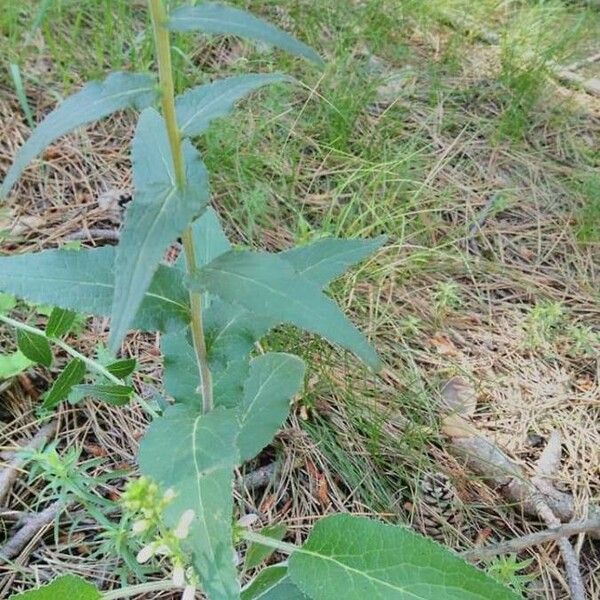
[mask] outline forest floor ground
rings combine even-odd
[[[535,531],[543,525],[510,506],[505,497],[453,455],[441,426],[442,386],[450,379],[476,401],[472,424],[530,474],[553,430],[560,432],[563,452],[555,486],[573,493],[578,518],[600,501],[600,98],[556,74],[558,65],[565,66],[600,52],[600,10],[585,2],[506,0],[343,0],[256,1],[241,3],[316,47],[328,61],[323,71],[233,38],[175,37],[178,88],[227,74],[286,70],[302,83],[266,89],[242,104],[232,119],[217,122],[199,143],[212,178],[212,201],[236,243],[273,251],[323,236],[366,237],[387,233],[390,241],[379,254],[333,284],[331,293],[376,346],[386,366],[377,376],[324,343],[285,328],[270,337],[266,344],[301,354],[310,364],[308,383],[275,443],[246,472],[276,461],[280,474],[265,488],[239,490],[237,501],[244,512],[257,512],[264,524],[285,523],[290,541],[301,539],[318,516],[337,510],[368,514],[424,528],[457,551]],[[37,122],[65,95],[110,70],[150,69],[154,64],[144,2],[7,0],[0,15],[0,178],[30,130],[27,117]],[[44,161],[29,168],[0,213],[2,254],[33,251],[70,244],[97,245],[113,242],[119,223],[111,199],[130,196],[129,147],[133,117],[123,113],[62,139],[45,151]],[[137,445],[147,420],[139,407],[112,408],[92,403],[58,408],[58,451],[76,453],[76,472],[110,499],[118,498],[123,479],[99,480],[119,467],[134,475]],[[45,529],[12,563],[0,566],[0,596],[63,572],[75,572],[109,587],[119,579],[118,561],[93,518],[77,507],[60,518],[60,527]],[[6,453],[40,428],[35,408],[58,372],[36,368],[0,384],[0,448]],[[535,598],[568,599],[562,560],[555,542],[521,552],[520,559],[532,559],[518,574],[505,559],[483,565]],[[162,387],[157,337],[132,333],[123,351],[139,361],[136,386],[146,396]],[[4,535],[10,535],[11,512],[39,510],[43,479],[23,475],[13,488],[4,517]],[[600,548],[596,542],[573,538],[590,598],[600,598]],[[71,342],[90,354],[107,337],[107,320],[91,318]],[[443,472],[452,506],[436,506],[424,491],[423,481]],[[600,77],[599,61],[574,70],[586,80]],[[5,352],[14,348],[14,333],[3,327],[0,338]],[[25,305],[21,316],[42,323],[44,315]],[[9,63],[17,64],[21,84],[10,75]]]

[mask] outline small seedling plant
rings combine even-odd
[[[232,491],[234,469],[257,455],[273,438],[286,419],[292,398],[302,389],[306,367],[299,357],[281,352],[260,352],[255,344],[273,327],[286,323],[319,335],[352,353],[376,371],[381,365],[375,350],[323,291],[331,280],[384,245],[384,238],[365,240],[323,239],[278,253],[232,249],[215,211],[209,205],[209,176],[194,142],[214,120],[228,115],[239,100],[264,85],[295,81],[283,74],[248,74],[216,80],[175,95],[171,62],[170,32],[193,32],[235,35],[262,42],[321,65],[323,61],[314,50],[277,28],[237,8],[210,2],[177,8],[169,15],[161,0],[149,0],[159,75],[119,72],[87,85],[63,102],[41,122],[18,153],[2,184],[1,195],[7,194],[29,162],[54,140],[78,127],[125,108],[140,111],[132,146],[134,198],[127,208],[118,246],[76,250],[57,249],[0,258],[0,290],[28,301],[56,306],[56,312],[44,330],[0,313],[0,319],[17,330],[20,351],[31,361],[51,365],[53,345],[61,348],[72,357],[44,399],[44,410],[51,411],[61,402],[93,398],[116,406],[138,400],[129,378],[136,362],[131,359],[115,359],[124,337],[131,328],[161,333],[165,388],[172,401],[160,408],[143,403],[152,418],[139,447],[140,479],[132,481],[123,495],[124,508],[136,517],[131,534],[140,538],[139,564],[158,557],[171,566],[173,576],[167,580],[135,582],[104,593],[79,578],[66,574],[41,589],[23,593],[22,598],[116,599],[179,587],[187,600],[201,592],[211,600],[264,599],[363,600],[367,598],[503,600],[514,597],[510,591],[441,546],[402,527],[346,514],[329,516],[318,521],[302,547],[282,541],[285,531],[256,533],[245,519],[235,523]],[[111,316],[108,355],[102,361],[84,356],[67,344],[65,337],[76,313]],[[265,568],[242,590],[235,546],[248,544],[247,559],[254,567],[275,548],[288,557],[287,561]],[[162,264],[166,250],[181,237],[183,254],[173,265]]]

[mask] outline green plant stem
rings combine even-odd
[[[162,580],[160,581],[149,582],[125,587],[107,592],[102,595],[103,600],[117,600],[121,598],[126,598],[137,595],[154,592],[166,591],[174,589],[176,588],[171,580]]]
[[[283,552],[289,554],[301,550],[299,546],[285,542],[257,533],[248,530],[244,530],[238,533],[245,540],[263,545]]]
[[[159,74],[162,107],[169,139],[175,173],[176,182],[179,187],[184,187],[186,183],[186,175],[181,143],[181,137],[176,118],[169,32],[166,26],[167,16],[162,0],[148,0],[152,19]],[[212,382],[207,353],[202,318],[202,298],[199,292],[190,292],[191,324],[192,338],[197,360],[200,377],[204,412],[210,411],[213,407]],[[198,269],[195,252],[192,229],[188,227],[182,235],[182,239],[188,273],[192,274]]]
[[[15,328],[43,337],[52,343],[61,348],[71,356],[80,360],[92,370],[103,376],[113,383],[119,385],[123,385],[123,381],[115,376],[102,365],[77,351],[61,339],[48,336],[44,331],[11,318],[4,315],[0,315],[0,321],[1,321]],[[159,415],[147,402],[136,394],[134,394],[135,400],[142,406],[144,410],[154,418]]]

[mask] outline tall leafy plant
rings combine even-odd
[[[157,553],[171,557],[174,580],[143,583],[101,594],[93,586],[73,576],[62,577],[43,589],[24,593],[21,598],[116,598],[182,586],[186,600],[199,589],[212,600],[286,599],[387,598],[507,599],[512,593],[435,543],[400,527],[342,514],[320,520],[302,548],[233,524],[233,468],[257,455],[271,440],[288,415],[290,401],[302,386],[306,365],[296,356],[280,352],[255,353],[255,343],[273,327],[284,322],[320,335],[378,369],[381,362],[373,348],[323,291],[330,281],[383,245],[385,239],[361,240],[325,239],[276,254],[232,249],[215,212],[209,206],[209,175],[191,139],[203,133],[211,122],[230,113],[237,101],[264,85],[294,80],[279,74],[250,74],[218,80],[175,96],[169,35],[171,31],[238,35],[269,44],[319,64],[323,61],[312,49],[277,28],[239,9],[211,2],[180,8],[168,15],[161,0],[150,0],[159,82],[149,73],[113,73],[101,82],[91,82],[61,104],[42,121],[18,153],[1,187],[5,196],[29,162],[55,139],[82,125],[128,107],[141,111],[132,144],[134,198],[127,209],[118,246],[72,251],[60,249],[0,258],[0,289],[31,301],[55,305],[67,321],[73,311],[111,316],[109,348],[115,354],[130,328],[161,332],[166,388],[173,402],[154,416],[140,446],[139,463],[143,477],[126,492],[126,506],[142,515],[135,528],[151,537],[137,558],[142,562]],[[127,378],[135,364],[126,361],[100,362],[81,356],[63,341],[64,328],[49,325],[44,331],[0,314],[0,319],[18,329],[28,358],[49,365],[52,359],[51,345],[57,345],[73,355],[47,408],[52,409],[67,396],[74,401],[86,396],[118,405],[135,397]],[[245,540],[258,548],[276,548],[289,555],[289,560],[264,570],[241,591],[234,559],[236,544]],[[167,248],[181,236],[184,257],[171,266],[161,262]],[[81,384],[88,369],[96,375],[93,383]]]

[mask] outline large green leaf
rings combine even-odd
[[[246,74],[218,80],[211,83],[195,87],[176,98],[176,108],[178,124],[183,136],[197,136],[204,132],[213,120],[224,116],[231,112],[236,102],[251,92],[266,85],[286,81],[294,81],[291,77],[278,74]]]
[[[287,322],[321,335],[327,339],[353,352],[373,368],[378,368],[380,364],[377,355],[364,337],[341,312],[332,300],[322,294],[319,287],[307,279],[299,276],[288,262],[273,254],[244,251],[229,251],[188,277],[191,290],[212,292],[228,302],[240,305],[259,317],[271,319],[277,322]]]
[[[405,528],[355,516],[341,514],[325,518],[317,522],[304,546],[292,554],[289,561],[289,574],[293,582],[314,600],[329,600],[342,597],[346,600],[440,600],[516,600],[517,596],[482,572],[462,560],[440,545]]]
[[[244,392],[242,401],[238,410],[240,429],[238,444],[242,462],[251,459],[270,442],[287,417],[292,396],[298,392],[303,380],[305,369],[304,361],[294,355],[282,353],[268,353],[251,360],[248,378],[244,384]]]
[[[71,575],[65,575],[55,579],[50,583],[34,590],[30,590],[19,594],[12,595],[9,600],[101,600],[102,596],[94,585],[77,576]]]
[[[204,323],[206,335],[207,351],[212,364],[219,368],[223,368],[229,361],[236,360],[246,357],[252,351],[255,342],[265,335],[278,321],[269,315],[260,315],[252,314],[242,306],[231,304],[218,298],[206,309],[204,317]]]
[[[83,125],[106,116],[116,111],[131,107],[140,109],[152,103],[156,98],[155,80],[147,74],[117,72],[110,75],[102,82],[95,81],[87,84],[79,91],[65,100],[42,121],[19,151],[0,188],[0,198],[6,195],[29,163],[46,147],[58,138]]]
[[[168,526],[175,527],[183,512],[192,509],[195,515],[186,542],[193,553],[194,565],[199,573],[204,591],[213,600],[232,600],[239,597],[239,586],[233,561],[234,551],[232,543],[233,469],[238,462],[236,443],[238,428],[235,412],[218,408],[203,416],[192,408],[181,405],[175,405],[168,408],[163,416],[153,421],[141,443],[139,457],[141,472],[159,482],[165,489],[172,488],[177,495],[166,511],[165,516]]]
[[[323,62],[320,56],[311,48],[279,28],[244,11],[233,7],[214,2],[204,2],[197,6],[186,6],[176,9],[171,15],[168,26],[172,31],[192,31],[196,30],[213,34],[231,34],[270,44],[295,55],[300,56],[319,64]]]
[[[169,332],[161,337],[161,350],[163,354],[164,378],[165,390],[178,402],[194,407],[198,410],[202,408],[202,398],[199,387],[199,372],[195,352],[191,342],[188,337],[189,329]],[[248,373],[249,363],[246,357],[225,362],[213,361],[210,364],[212,374],[213,396],[215,406],[234,407],[240,403],[243,395],[243,385]]]
[[[297,273],[322,287],[326,285],[332,280],[344,273],[350,266],[363,260],[381,247],[386,242],[387,236],[380,236],[372,239],[351,239],[329,238],[319,240],[304,246],[299,246],[283,252],[278,255],[291,264]]]
[[[37,253],[0,257],[0,289],[32,302],[54,305],[86,314],[110,315],[114,288],[113,264],[115,253],[114,246],[76,251],[66,250],[48,250]],[[177,323],[183,324],[189,321],[189,313],[187,293],[181,282],[182,275],[179,270],[160,265],[156,273],[133,322],[134,327],[146,330],[164,330]]]
[[[291,581],[287,572],[288,570],[285,565],[274,565],[263,569],[255,579],[247,586],[242,591],[241,600],[308,600],[308,597],[297,588]]]
[[[141,114],[133,142],[132,156],[135,197],[128,207],[120,242],[116,251],[115,266],[115,285],[109,346],[113,351],[117,349],[131,324],[156,269],[169,245],[181,234],[188,224],[204,210],[209,196],[207,171],[196,149],[186,140],[183,145],[186,174],[186,183],[184,187],[177,187],[165,121],[155,109],[148,108]]]

